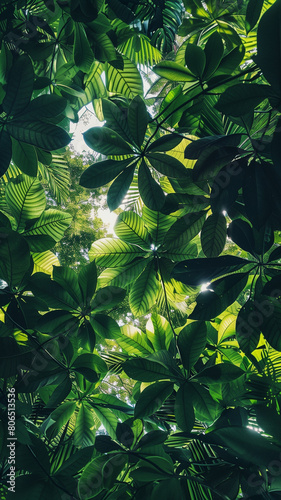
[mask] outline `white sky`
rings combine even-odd
[[[79,154],[91,153],[94,151],[87,146],[83,138],[83,133],[92,127],[98,126],[102,126],[104,122],[100,122],[94,115],[89,112],[87,115],[88,120],[79,119],[79,121],[77,124],[71,123],[70,133],[73,133],[73,137],[71,145],[76,153]],[[114,212],[112,212],[108,209],[98,209],[98,215],[103,221],[109,233],[113,233],[113,229],[117,216]],[[91,112],[93,109],[91,103],[87,107]],[[79,113],[79,118],[83,114],[84,110],[83,108]]]

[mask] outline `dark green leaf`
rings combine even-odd
[[[280,91],[281,83],[281,72],[280,61],[281,57],[280,40],[280,29],[281,9],[281,5],[279,1],[277,1],[268,9],[262,17],[259,23],[257,33],[257,50],[258,48],[257,62],[261,69],[263,74],[267,80],[279,94]]]
[[[145,104],[143,100],[140,96],[136,96],[130,104],[128,111],[128,123],[130,131],[134,140],[138,147],[141,147],[144,140],[148,122],[148,115]]]
[[[83,134],[86,144],[95,151],[105,155],[124,155],[133,153],[131,146],[116,132],[106,127],[93,127],[87,131]]]
[[[176,279],[188,285],[199,286],[212,280],[213,279],[223,275],[233,273],[245,266],[249,261],[246,260],[239,257],[228,255],[227,255],[216,258],[204,259],[192,259],[178,263],[173,269],[172,276]]]
[[[176,396],[175,405],[175,415],[178,426],[185,432],[190,432],[192,429],[195,422],[195,418],[192,397],[191,399],[190,384],[186,383],[178,389]]]
[[[111,185],[108,191],[107,198],[108,207],[111,211],[115,210],[119,207],[127,193],[128,190],[133,180],[136,164],[135,162],[132,164],[121,173],[118,176]]]
[[[146,150],[147,153],[154,152],[152,153],[157,152],[162,153],[168,151],[169,151],[175,148],[182,142],[183,138],[183,137],[180,136],[175,134],[166,134],[161,137],[150,144]]]
[[[205,292],[201,292],[197,298],[197,305],[189,317],[191,319],[204,320],[204,321],[212,319],[216,317],[220,314],[230,305],[235,301],[246,285],[248,278],[248,273],[237,273],[217,280],[210,285],[212,290],[206,290]]]
[[[205,323],[199,321],[190,323],[183,328],[180,332],[178,338],[178,345],[183,365],[186,369],[189,372],[198,359],[200,355],[203,351],[205,347],[207,339],[207,329]]]
[[[8,283],[11,288],[20,284],[23,278],[30,266],[30,256],[29,247],[25,239],[16,232],[2,227],[0,234],[0,278]]]
[[[11,160],[12,154],[12,143],[11,139],[9,135],[4,129],[5,128],[1,127],[0,132],[0,178],[4,175],[8,168]]]
[[[254,27],[258,21],[261,13],[264,1],[265,0],[249,0],[247,7],[245,25],[248,33],[249,32],[254,28]]]
[[[94,61],[94,55],[91,48],[89,41],[84,28],[83,24],[77,22],[74,26],[74,36],[73,55],[75,64],[78,68],[87,73],[90,69],[92,64]]]
[[[257,346],[259,341],[261,328],[260,327],[262,321],[262,316],[260,312],[256,307],[252,300],[248,300],[243,306],[240,310],[237,317],[236,326],[236,334],[237,340],[243,352],[248,354],[255,350]]]
[[[37,175],[38,161],[36,152],[34,147],[29,145],[25,143],[20,142],[13,138],[12,143],[12,153],[13,161],[20,170],[27,175],[32,177],[36,177]]]
[[[159,363],[158,362],[143,358],[135,358],[127,361],[123,364],[123,369],[127,375],[135,380],[139,380],[145,382],[149,382],[161,380],[171,380],[171,373],[167,366],[166,368]]]
[[[242,369],[236,366],[229,363],[220,363],[205,369],[200,372],[201,373],[196,374],[194,378],[201,383],[206,385],[215,384],[219,384],[229,382],[234,380],[244,375],[246,373]]]
[[[162,405],[166,399],[170,396],[173,390],[173,383],[164,381],[162,382],[157,382],[146,387],[141,393],[137,401],[134,412],[135,418],[143,418],[147,416],[153,415]]]
[[[149,169],[143,160],[139,166],[138,177],[138,186],[141,197],[144,203],[150,210],[159,211],[161,210],[164,204],[165,200],[165,196],[160,186],[154,179],[151,174]]]
[[[51,124],[38,121],[24,121],[14,120],[7,124],[7,130],[12,137],[18,140],[50,151],[60,149],[68,145],[71,140],[71,138],[63,128]]]
[[[218,110],[227,115],[235,116],[242,116],[252,111],[265,99],[269,97],[272,91],[270,86],[255,84],[248,84],[239,84],[229,87],[225,91],[220,97],[218,102],[215,107]]]
[[[208,39],[204,49],[205,53],[206,61],[203,77],[203,80],[208,80],[213,74],[216,70],[220,63],[223,55],[224,49],[223,43],[221,37],[218,32],[215,31]]]
[[[32,63],[30,59],[27,55],[21,55],[12,66],[9,73],[7,83],[7,90],[6,95],[2,103],[3,109],[9,116],[13,116],[25,109],[31,99],[33,88],[34,73]]]
[[[202,249],[206,257],[210,258],[214,257],[218,257],[223,250],[226,242],[226,234],[227,232],[226,219],[223,214],[213,214],[206,219],[202,228],[201,235],[201,241]]]
[[[96,334],[97,333],[103,339],[115,339],[119,337],[120,335],[120,328],[116,321],[110,317],[102,314],[95,314],[94,316],[90,318],[90,322]]]
[[[199,78],[202,78],[204,71],[206,62],[206,58],[205,53],[202,48],[194,44],[190,43],[188,43],[186,47],[185,54],[185,62],[188,68],[192,74]]]
[[[147,154],[147,158],[151,164],[156,170],[162,174],[172,178],[186,178],[186,169],[182,163],[171,155],[159,153],[155,152],[156,153],[151,153]]]

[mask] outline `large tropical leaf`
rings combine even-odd
[[[13,120],[6,125],[6,129],[11,136],[19,141],[34,145],[40,148],[52,151],[60,149],[68,145],[71,140],[71,138],[65,130],[58,126],[38,121],[29,121],[25,120],[23,115],[21,120]]]
[[[22,174],[14,179],[11,179],[6,188],[6,200],[11,211],[17,221],[17,226],[19,230],[22,230],[27,220],[31,220],[40,217],[46,206],[46,199],[44,191],[40,183],[36,178],[27,176]]]
[[[107,62],[106,73],[106,83],[108,91],[117,94],[121,94],[130,99],[134,98],[137,95],[143,95],[143,85],[141,77],[139,72],[136,66],[133,62],[128,59],[123,57],[124,65],[123,69],[117,69],[112,65]]]
[[[160,285],[155,268],[155,262],[151,261],[140,275],[135,281],[131,288],[129,298],[130,307],[132,312],[135,316],[140,316],[147,313],[151,307],[155,304],[158,290]]]
[[[95,259],[98,264],[105,267],[116,267],[120,266],[125,265],[131,262],[137,257],[142,257],[145,255],[145,251],[139,247],[128,243],[116,238],[103,238],[93,243],[89,252],[89,256],[91,260]]]
[[[55,209],[49,209],[44,212],[31,228],[25,231],[25,236],[29,237],[39,235],[46,235],[51,237],[56,242],[60,240],[63,236],[65,231],[69,226],[71,222],[72,218],[70,214],[66,212],[59,211]]]
[[[124,241],[144,247],[148,247],[149,243],[148,232],[144,225],[143,220],[134,212],[130,211],[126,211],[121,213],[118,217],[114,227],[115,234]]]

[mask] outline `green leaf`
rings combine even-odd
[[[150,153],[146,155],[146,157],[155,169],[162,174],[167,176],[171,178],[186,178],[186,169],[182,163],[171,155],[164,154],[154,152],[156,153]]]
[[[97,405],[93,403],[92,406],[97,416],[109,435],[113,438],[111,439],[116,439],[116,429],[118,422],[118,420],[114,413],[104,405]]]
[[[96,313],[96,312],[103,311],[108,309],[112,309],[121,302],[123,301],[126,295],[126,291],[121,288],[114,286],[108,286],[103,288],[102,288],[97,291],[95,296],[91,303],[91,310]]]
[[[237,220],[232,221],[228,228],[228,235],[232,240],[235,243],[244,250],[252,254],[255,254],[255,244],[254,240],[253,231],[249,223],[244,220],[240,219],[235,219]]]
[[[77,303],[73,299],[69,293],[65,290],[57,283],[55,281],[51,280],[49,276],[45,274],[40,272],[32,275],[29,281],[28,288],[33,292],[34,296],[37,296],[43,300],[47,303],[49,307],[56,309],[61,309],[69,311],[77,310]]]
[[[135,380],[139,380],[143,382],[149,382],[166,379],[171,380],[171,374],[170,370],[166,367],[166,368],[159,363],[158,362],[143,358],[135,358],[126,361],[123,365],[123,369],[127,375]]]
[[[79,320],[73,316],[70,312],[62,310],[56,310],[49,312],[45,313],[36,323],[36,327],[41,333],[45,333],[49,335],[54,335],[61,334],[61,335],[73,333],[77,330],[79,324]],[[45,299],[47,302],[47,298],[45,295]],[[56,302],[56,303],[58,307],[58,303]]]
[[[90,318],[90,322],[96,334],[97,333],[103,339],[115,339],[119,337],[120,335],[120,328],[116,321],[110,317],[102,314],[95,314],[95,316]]]
[[[70,392],[72,387],[72,382],[68,376],[67,376],[64,381],[63,381],[58,385],[56,387],[46,405],[46,408],[55,408],[65,400]]]
[[[148,122],[148,115],[145,104],[143,100],[140,96],[136,96],[130,104],[128,111],[128,123],[130,131],[135,142],[138,147],[141,147],[144,140]]]
[[[162,61],[153,67],[153,71],[158,75],[172,81],[181,82],[191,82],[196,80],[196,77],[187,69],[183,66],[175,62],[171,61]]]
[[[275,91],[280,92],[281,82],[281,74],[280,61],[281,57],[280,40],[280,29],[281,9],[281,5],[279,1],[276,1],[264,14],[259,23],[257,33],[257,47],[258,51],[257,58],[257,62],[264,76],[273,87]]]
[[[82,368],[86,368],[93,371],[103,374],[106,374],[108,370],[106,364],[101,357],[95,354],[89,353],[83,353],[85,354],[81,354],[73,361],[72,365],[72,369],[76,369],[78,372],[78,369]]]
[[[238,134],[226,135],[213,135],[204,137],[193,141],[189,143],[185,149],[185,158],[192,159],[198,159],[202,153],[204,155],[205,150],[213,152],[222,148],[229,147],[235,147],[239,145],[242,139],[242,135],[237,133]]]
[[[144,161],[142,161],[139,168],[138,175],[138,186],[141,197],[144,203],[150,210],[159,211],[161,210],[164,204],[165,200],[165,196],[161,188],[157,182],[153,178],[148,167],[147,166]]]
[[[41,121],[45,119],[51,119],[62,114],[65,110],[67,104],[67,100],[61,97],[54,94],[45,94],[33,99],[26,109],[24,115],[26,117],[29,119],[33,119],[37,120],[39,116]]]
[[[238,314],[236,324],[236,337],[240,347],[241,347],[242,351],[248,354],[255,350],[258,344],[260,336],[260,317],[261,317],[260,313],[256,308],[253,302],[250,300],[243,305]]]
[[[173,382],[157,382],[145,388],[140,394],[136,404],[134,414],[135,418],[143,418],[147,416],[153,415],[156,411],[160,409],[165,400],[170,396],[173,391]]]
[[[31,260],[30,257],[29,247],[25,239],[16,232],[2,227],[0,234],[1,241],[0,250],[0,272],[1,278],[8,283],[8,285],[12,288],[16,285],[20,284],[24,276],[30,267]]]
[[[104,118],[106,121],[106,126],[111,129],[115,131],[120,135],[127,141],[130,143],[132,142],[133,138],[129,129],[127,114],[126,114],[113,102],[107,99],[102,99],[102,109]]]
[[[181,261],[187,258],[190,258],[197,257],[198,253],[197,245],[192,243],[188,243],[171,250],[163,252],[163,257],[165,257],[175,262]]]
[[[166,236],[164,241],[165,247],[168,251],[172,252],[174,249],[186,244],[194,238],[201,230],[203,226],[206,217],[206,213],[202,211],[202,212],[188,214],[181,218],[176,221],[171,228],[167,231]]]
[[[34,264],[34,273],[41,272],[51,275],[52,274],[53,266],[55,265],[59,265],[59,263],[58,259],[55,254],[49,251],[47,251],[43,253],[32,253],[32,256]]]
[[[64,288],[74,300],[78,306],[82,307],[82,303],[83,301],[81,292],[80,288],[78,284],[78,279],[77,275],[71,268],[60,266],[54,266],[53,271],[53,277],[54,281]]]
[[[186,47],[185,54],[185,61],[188,68],[192,74],[199,78],[202,78],[204,71],[206,63],[206,58],[205,53],[202,48],[194,44],[190,43],[188,43]]]
[[[250,318],[256,321],[265,338],[272,347],[277,351],[281,351],[281,329],[280,325],[281,313],[281,307],[278,299],[273,296],[269,297],[269,296],[264,299],[266,300],[258,301],[255,305],[255,315]],[[279,290],[275,288],[273,294],[276,296],[280,294]],[[267,285],[264,289],[263,293],[268,293]],[[271,283],[270,281],[268,285]]]
[[[17,375],[19,366],[23,365],[29,367],[31,364],[33,358],[29,347],[20,345],[16,342],[14,338],[10,337],[6,337],[4,338],[0,338],[0,377],[4,379]],[[20,392],[20,387],[16,389]]]
[[[148,207],[144,206],[142,212],[142,217],[146,226],[148,229],[152,239],[153,243],[157,246],[162,243],[167,231],[173,224],[175,220],[174,217],[169,216],[157,211],[150,210]]]
[[[137,95],[143,95],[143,84],[141,76],[138,70],[136,65],[126,57],[122,56],[124,64],[123,69],[119,69],[107,63],[106,68],[106,85],[109,92],[111,92],[123,95],[129,99],[133,99]]]
[[[243,186],[243,196],[245,204],[245,210],[249,220],[255,228],[259,229],[264,226],[271,215],[272,188],[269,183],[267,171],[260,163],[252,161],[247,169]]]
[[[86,73],[90,70],[91,66],[94,61],[94,56],[87,36],[84,27],[82,23],[76,22],[74,26],[74,36],[73,55],[75,64],[78,68]]]
[[[55,410],[51,413],[51,419],[55,422],[49,426],[47,429],[46,433],[48,437],[50,437],[54,435],[67,423],[73,414],[75,410],[76,406],[76,403],[72,401],[69,401],[65,402]]]
[[[58,126],[38,121],[25,121],[13,120],[7,124],[7,130],[12,137],[20,141],[51,151],[63,148],[68,145],[71,140],[71,138],[65,130]]]
[[[130,355],[144,355],[146,356],[154,352],[153,350],[147,342],[147,338],[145,334],[140,330],[136,327],[131,325],[125,325],[121,327],[121,333],[117,340],[118,345],[126,352]]]
[[[94,261],[89,264],[83,266],[80,270],[78,276],[78,281],[81,292],[83,298],[83,302],[85,305],[89,305],[90,301],[95,293],[97,280],[97,274],[96,265]]]
[[[149,261],[153,258],[151,257],[147,259],[138,258],[130,264],[123,267],[112,268],[106,269],[99,275],[98,281],[100,286],[112,285],[125,288],[129,284],[133,282],[141,273],[144,269]]]
[[[92,412],[86,405],[85,403],[82,403],[77,416],[75,425],[74,436],[74,445],[83,448],[90,446],[94,444],[95,438],[95,433],[93,429],[94,427],[94,420]]]
[[[223,250],[226,242],[226,234],[227,232],[226,219],[223,214],[217,213],[218,214],[213,214],[206,219],[202,228],[201,235],[201,241],[202,249],[206,257],[210,258],[214,257],[218,257]]]
[[[264,1],[265,0],[249,0],[247,7],[246,14],[245,25],[248,33],[252,30],[258,21],[261,14],[262,9]]]
[[[83,135],[85,141],[87,145],[95,151],[105,155],[120,155],[133,154],[133,151],[130,145],[115,131],[103,126],[104,127],[93,127],[86,131]]]
[[[269,463],[275,463],[274,461],[279,459],[280,451],[278,447],[270,442],[263,436],[257,432],[248,428],[239,426],[234,426],[230,427],[226,427],[212,431],[203,438],[203,441],[212,444],[217,444],[226,448],[229,453],[255,465],[267,467]]]
[[[220,97],[214,108],[227,115],[230,115],[235,117],[244,115],[252,111],[263,101],[270,96],[272,91],[270,86],[251,83],[251,84],[244,83],[235,85],[228,88],[225,91]]]
[[[24,143],[20,142],[13,138],[12,143],[12,153],[13,161],[20,170],[27,175],[33,177],[37,177],[38,162],[37,155],[34,147]]]
[[[111,185],[108,191],[107,196],[107,201],[109,209],[112,211],[119,207],[123,200],[133,180],[135,168],[136,166],[136,162],[134,162],[119,175],[114,181]]]
[[[108,460],[108,455],[103,455],[98,457],[97,457],[92,461],[85,467],[79,479],[78,485],[78,489],[79,497],[85,500],[89,500],[97,495],[104,489],[102,479],[102,471],[103,467]]]
[[[190,432],[194,426],[195,420],[195,416],[193,406],[193,402],[191,397],[190,384],[186,383],[178,389],[176,396],[175,405],[175,415],[177,424],[183,432]]]
[[[55,474],[65,475],[69,477],[74,475],[82,469],[84,469],[91,460],[94,450],[92,446],[77,451],[64,461],[59,470]]]
[[[12,143],[11,139],[9,135],[4,129],[2,126],[0,129],[0,178],[4,175],[8,168],[11,160],[12,154]]]
[[[201,383],[206,385],[215,384],[220,384],[232,381],[244,375],[246,373],[242,369],[232,364],[228,363],[219,363],[215,365],[207,368],[196,374],[194,378]]]
[[[59,211],[55,209],[49,209],[44,212],[31,228],[24,232],[25,236],[43,235],[47,235],[51,237],[55,242],[59,241],[63,237],[66,230],[69,226],[71,222],[72,218],[70,214],[66,212]]]
[[[95,259],[96,263],[104,267],[116,267],[120,266],[125,265],[131,262],[137,257],[143,257],[146,252],[139,247],[122,241],[122,240],[115,238],[103,238],[98,240],[93,243],[89,252],[89,256],[91,260]]]
[[[209,320],[215,318],[220,314],[230,305],[235,301],[246,285],[248,280],[248,273],[237,273],[217,280],[211,284],[212,290],[206,290],[205,292],[201,292],[197,298],[197,305],[189,317],[190,319],[205,320]]]
[[[206,345],[207,339],[207,329],[205,323],[200,321],[190,323],[183,328],[180,332],[178,338],[178,345],[183,365],[186,369],[188,373],[197,361],[200,355],[203,351]]]
[[[155,269],[155,265],[154,261],[151,261],[140,275],[135,281],[130,290],[129,298],[129,302],[131,310],[135,317],[137,317],[146,314],[155,303],[159,287],[160,286]]]
[[[46,206],[46,197],[43,188],[37,179],[22,174],[14,178],[11,179],[6,188],[6,200],[13,215],[16,218],[18,230],[24,229],[26,221],[39,218]]]
[[[233,273],[245,266],[250,261],[231,255],[225,255],[217,258],[203,259],[191,259],[178,263],[174,268],[172,274],[173,277],[187,285],[199,286],[212,280],[213,279],[223,275]]]
[[[216,30],[208,39],[204,49],[206,60],[205,68],[203,75],[203,80],[208,80],[214,74],[220,63],[223,56],[224,50],[224,46],[221,37]]]
[[[3,109],[8,116],[13,116],[24,110],[28,104],[32,96],[34,75],[33,66],[30,58],[26,55],[21,55],[13,65],[8,74],[6,95],[2,103]]]
[[[162,153],[168,151],[169,151],[175,148],[181,143],[184,138],[181,136],[174,134],[166,134],[152,142],[148,147],[146,150],[147,153],[156,152]]]
[[[169,349],[170,343],[173,338],[173,332],[171,327],[168,321],[162,316],[156,313],[152,313],[150,320],[146,323],[146,330],[147,336],[156,351],[162,350]]]
[[[201,384],[194,382],[190,382],[189,386],[190,396],[192,400],[195,411],[195,415],[197,419],[203,422],[212,422],[221,414],[221,409],[216,401],[214,401],[210,395],[208,390],[204,388]]]
[[[114,227],[114,231],[117,236],[124,241],[144,247],[149,246],[148,232],[144,225],[143,221],[139,215],[134,212],[130,211],[126,211],[121,213],[118,217]]]

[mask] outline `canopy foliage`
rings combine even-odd
[[[161,500],[281,499],[281,435],[280,394],[281,372],[281,232],[281,0],[129,0],[2,0],[0,7],[0,239],[0,456],[3,499],[104,500]],[[84,142],[102,157],[81,173],[80,186],[89,190],[89,200],[102,187],[108,185],[107,206],[119,213],[115,227],[115,237],[93,240],[88,256],[81,258],[80,266],[60,265],[54,249],[67,232],[70,242],[72,213],[63,207],[69,192],[69,174],[63,156],[71,140],[70,125],[79,121],[79,111],[90,103],[99,122],[84,132]],[[118,320],[118,306],[129,303],[128,322]],[[16,437],[16,469],[9,444]],[[47,205],[47,194],[51,193],[57,205]]]

